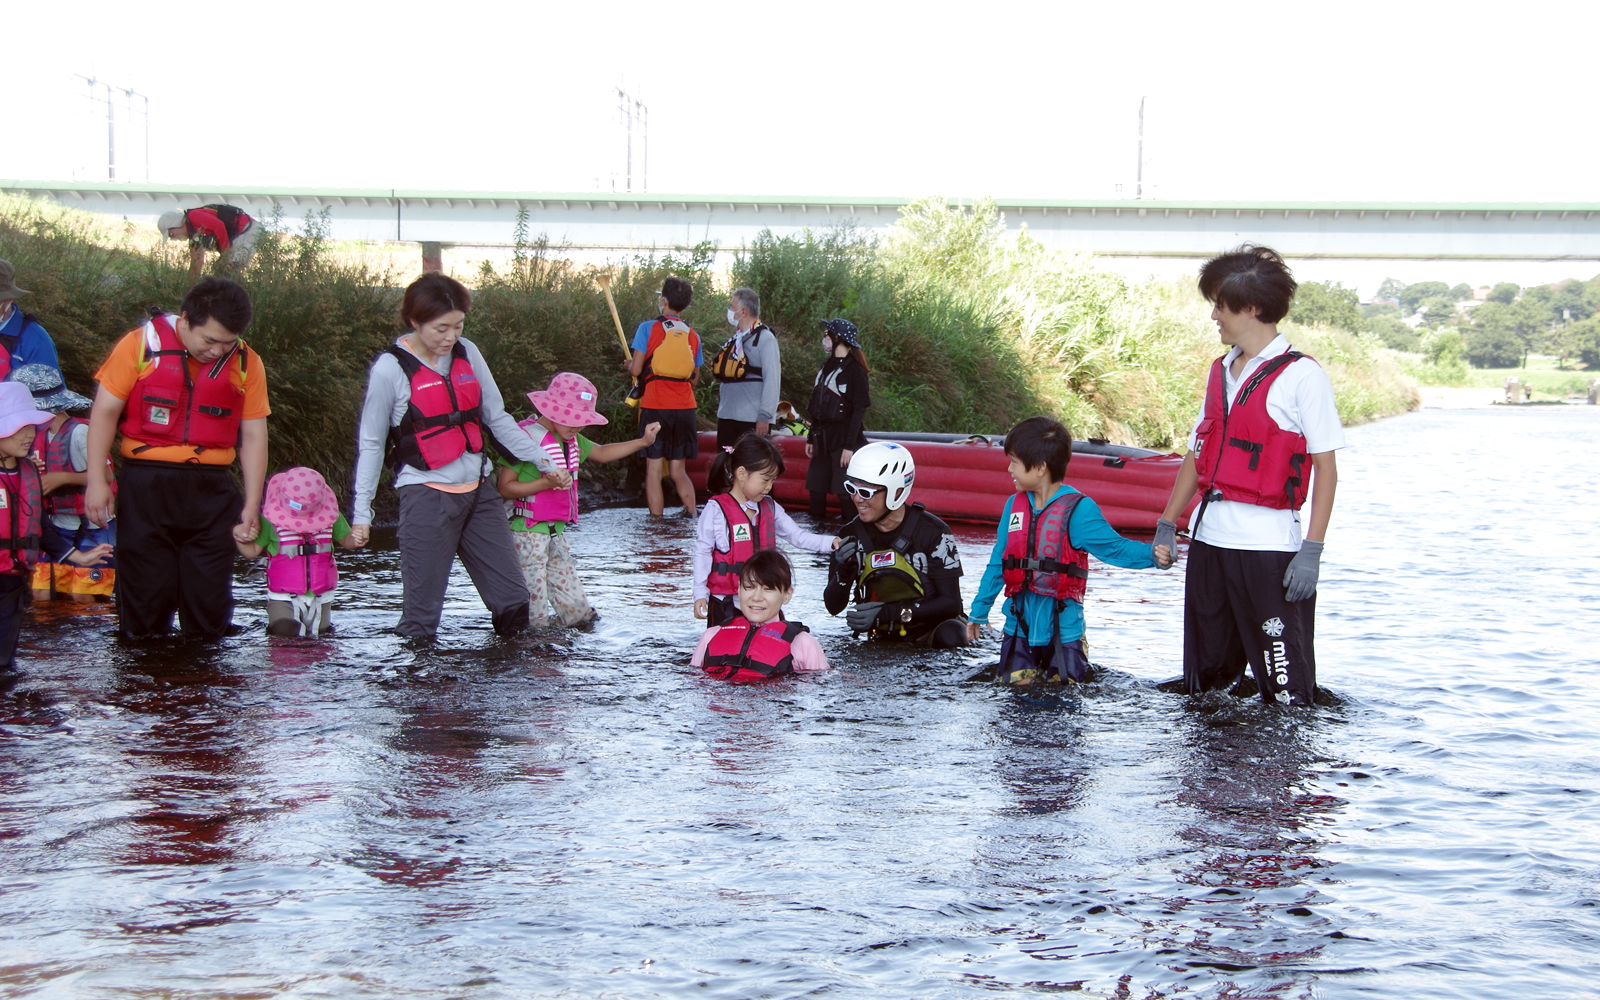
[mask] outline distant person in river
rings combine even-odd
[[[1171,565],[1171,543],[1159,546],[1132,541],[1119,535],[1104,518],[1096,502],[1063,482],[1072,454],[1072,436],[1065,426],[1049,417],[1035,416],[1018,423],[1006,436],[1004,446],[1010,475],[1019,492],[1008,499],[1002,511],[997,537],[973,602],[968,629],[968,639],[976,640],[1001,590],[1006,594],[1004,635],[994,679],[1017,686],[1084,682],[1088,673],[1083,607],[1090,555],[1113,565],[1134,569]]]
[[[30,458],[42,476],[45,509],[43,558],[35,565],[31,587],[33,600],[50,600],[60,596],[81,604],[113,599],[115,579],[115,523],[102,528],[91,524],[85,516],[85,484],[87,480],[88,422],[71,414],[90,410],[92,400],[66,388],[60,371],[41,364],[26,364],[12,370],[5,380],[18,382],[29,389],[37,409],[51,414],[51,421],[37,430]]]
[[[60,367],[56,348],[51,338],[37,317],[23,311],[18,302],[22,297],[32,293],[16,286],[14,268],[9,261],[0,260],[0,378],[4,378],[13,368],[28,364],[42,364],[56,369]]]
[[[266,571],[268,634],[279,636],[315,636],[332,631],[331,609],[339,579],[333,553],[334,545],[353,549],[365,543],[366,537],[358,538],[339,508],[335,494],[320,474],[310,468],[296,467],[278,473],[267,482],[259,532],[253,540],[236,544],[239,553],[248,558],[268,555]]]
[[[848,320],[836,318],[823,322],[822,346],[827,358],[816,377],[808,408],[811,424],[806,447],[807,457],[811,460],[807,470],[806,485],[809,495],[809,514],[815,518],[825,517],[828,494],[835,496],[842,512],[849,510],[843,488],[845,472],[856,450],[868,444],[863,431],[865,410],[871,406],[867,359],[861,347],[858,328]]]
[[[829,614],[837,615],[855,601],[846,618],[852,631],[877,639],[903,641],[936,648],[964,647],[969,639],[960,592],[961,562],[957,542],[948,525],[916,503],[908,503],[915,476],[915,462],[904,445],[874,441],[855,451],[842,486],[858,515],[841,530],[844,540],[834,552],[824,599]]]
[[[564,529],[578,521],[578,468],[584,461],[611,462],[648,448],[662,429],[660,423],[645,424],[642,436],[631,441],[597,445],[581,433],[583,428],[610,422],[596,410],[598,394],[591,381],[572,372],[557,373],[545,390],[526,394],[539,413],[517,425],[570,480],[565,487],[530,463],[499,460],[497,487],[501,497],[512,503],[510,529],[527,590],[532,626],[549,625],[553,606],[555,620],[570,627],[594,616],[576,571]]]
[[[1280,255],[1265,247],[1246,245],[1208,261],[1200,270],[1199,289],[1211,304],[1221,343],[1231,348],[1212,365],[1200,414],[1156,536],[1156,545],[1175,546],[1176,521],[1198,491],[1202,501],[1194,516],[1186,571],[1184,629],[1184,681],[1189,694],[1232,688],[1249,665],[1265,702],[1309,706],[1315,703],[1314,619],[1321,554],[1338,483],[1334,451],[1345,444],[1331,381],[1317,362],[1294,350],[1276,328],[1289,309],[1298,285]],[[1313,505],[1303,540],[1300,510],[1309,494]]]
[[[156,227],[166,238],[187,241],[191,251],[191,278],[198,278],[204,265],[205,253],[210,251],[219,253],[218,271],[240,270],[249,263],[259,231],[257,223],[243,210],[225,204],[213,204],[185,210],[172,210],[161,214]]]
[[[529,596],[485,446],[492,442],[501,453],[530,464],[550,478],[553,488],[569,489],[572,475],[560,467],[505,412],[502,396],[479,349],[462,335],[472,298],[460,281],[431,271],[410,284],[402,297],[401,321],[409,330],[375,358],[360,419],[352,526],[358,545],[367,542],[373,519],[372,505],[383,465],[390,465],[399,499],[398,541],[401,557],[402,613],[395,630],[402,637],[432,637],[437,633],[451,569],[458,554],[489,612],[496,633],[511,635],[529,626]]]
[[[713,358],[712,374],[719,384],[719,404],[717,414],[717,444],[724,449],[731,447],[747,433],[768,434],[775,419],[781,392],[781,357],[776,335],[760,319],[760,298],[752,288],[740,287],[731,292],[726,320],[736,331]]]
[[[249,295],[234,281],[213,275],[193,285],[175,314],[152,308],[148,321],[120,339],[95,376],[100,384],[89,416],[85,516],[102,529],[117,515],[118,582],[116,597],[120,634],[129,639],[159,638],[170,632],[174,612],[185,635],[217,638],[231,631],[233,571],[237,544],[257,537],[268,450],[268,398],[266,373],[260,358],[242,339],[254,313]],[[122,465],[115,496],[111,480],[110,449],[119,436]],[[229,472],[237,456],[243,495]]]
[[[779,538],[798,548],[820,553],[831,551],[841,543],[838,537],[804,531],[768,494],[785,467],[781,451],[768,437],[748,432],[729,452],[718,453],[708,472],[708,489],[712,494],[699,517],[693,562],[694,616],[708,619],[711,626],[728,622],[738,613],[739,577],[742,565],[758,551],[775,548]]]
[[[701,667],[711,676],[737,683],[749,683],[778,678],[799,672],[821,671],[830,668],[819,643],[804,624],[785,620],[781,611],[793,599],[792,567],[783,553],[768,548],[752,555],[738,570],[739,613],[720,625],[711,625],[703,634],[691,658],[692,665]]]
[[[640,428],[656,423],[661,430],[643,450],[646,463],[645,486],[647,505],[653,515],[663,515],[662,465],[664,461],[686,515],[693,517],[696,511],[694,487],[686,471],[685,462],[698,456],[697,402],[694,389],[698,381],[702,355],[699,335],[679,316],[692,302],[692,285],[680,278],[668,277],[658,292],[658,317],[639,324],[632,343],[628,371],[641,382],[642,392],[639,402]]]
[[[39,558],[44,509],[41,476],[29,456],[38,426],[49,423],[52,416],[35,408],[29,389],[16,382],[0,383],[0,675],[12,670],[34,562]]]

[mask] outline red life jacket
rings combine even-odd
[[[1006,527],[1006,542],[1001,563],[1005,594],[1013,598],[1025,588],[1037,594],[1059,601],[1083,602],[1088,574],[1088,552],[1071,545],[1069,519],[1084,495],[1074,492],[1054,497],[1036,516],[1032,511],[1028,493],[1019,493],[1013,497]],[[1014,605],[1019,622],[1023,617],[1021,607]]]
[[[227,250],[237,238],[250,228],[253,221],[249,215],[236,207],[220,204],[214,204],[186,211],[185,218],[192,240],[197,240],[211,249]]]
[[[484,434],[481,422],[481,387],[462,344],[458,341],[451,350],[449,374],[442,376],[409,351],[397,344],[385,348],[399,363],[410,384],[410,398],[406,413],[389,434],[390,463],[397,468],[402,463],[420,469],[435,469],[445,466],[469,452],[478,453],[484,451]]]
[[[739,616],[722,626],[708,643],[703,662],[705,672],[714,677],[738,683],[745,683],[782,677],[794,673],[792,642],[800,633],[810,631],[802,624],[775,618],[755,628],[745,617]]]
[[[42,528],[43,500],[40,476],[32,461],[20,460],[14,470],[0,470],[0,574],[23,574],[29,572],[31,566],[38,562]]]
[[[333,554],[332,528],[313,534],[279,533],[279,553],[269,558],[266,571],[268,591],[296,595],[325,593],[336,586],[338,577]]]
[[[149,373],[138,379],[122,415],[120,433],[141,443],[134,455],[155,446],[193,446],[197,455],[208,448],[233,448],[238,445],[244,395],[230,377],[235,357],[241,376],[248,376],[248,348],[241,339],[233,350],[203,371],[198,382],[191,379],[188,352],[166,315],[156,313],[144,329],[144,360],[151,365]]]
[[[1308,356],[1291,350],[1262,364],[1238,389],[1231,408],[1225,403],[1224,357],[1214,363],[1209,377],[1203,414],[1196,433],[1195,464],[1202,492],[1207,500],[1223,499],[1277,509],[1300,510],[1307,496],[1309,481],[1307,445],[1304,435],[1281,429],[1266,409],[1267,391],[1289,364]]]
[[[758,551],[776,547],[774,502],[768,497],[762,497],[758,505],[756,519],[753,525],[741,504],[728,493],[721,493],[711,497],[721,508],[727,523],[730,546],[728,550],[718,550],[713,546],[712,563],[707,580],[708,593],[717,596],[729,596],[738,594],[739,574],[746,561]]]
[[[72,464],[70,454],[71,437],[76,427],[88,425],[84,419],[69,417],[52,437],[44,427],[35,436],[32,454],[44,463],[46,473],[73,473],[78,471]],[[74,514],[80,516],[86,514],[85,485],[64,485],[46,495],[44,500],[48,513],[54,515]],[[117,491],[117,483],[112,478],[111,485],[113,496]],[[108,455],[106,467],[111,468],[112,463]]]

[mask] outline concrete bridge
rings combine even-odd
[[[50,200],[70,207],[147,224],[169,209],[225,201],[263,218],[279,207],[287,224],[296,224],[309,212],[327,212],[334,239],[439,243],[467,247],[509,247],[519,209],[527,209],[530,233],[587,256],[687,248],[708,240],[727,252],[748,243],[765,228],[783,236],[848,222],[867,232],[893,227],[908,199],[882,197],[577,193],[212,187],[0,180],[0,191]],[[1246,240],[1266,243],[1297,260],[1352,261],[1570,262],[1575,274],[1600,259],[1600,203],[1319,203],[1053,199],[1000,199],[1008,230],[1022,227],[1047,246],[1108,257],[1189,263]]]

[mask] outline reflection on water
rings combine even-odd
[[[1597,554],[1587,545],[1600,472],[1570,458],[1600,449],[1600,414],[1574,410],[1434,411],[1351,430],[1320,600],[1320,680],[1339,700],[1310,714],[1216,696],[1191,702],[1153,686],[1178,671],[1182,575],[1095,567],[1088,604],[1091,657],[1106,669],[1079,693],[1021,694],[963,683],[995,650],[936,652],[863,645],[820,608],[823,560],[796,552],[799,595],[790,610],[814,629],[835,670],[753,688],[713,683],[684,664],[700,628],[689,612],[693,522],[618,509],[589,512],[572,540],[599,622],[498,639],[463,574],[453,580],[437,645],[397,640],[398,560],[386,549],[341,556],[344,590],[329,641],[262,639],[261,581],[241,577],[241,636],[217,645],[128,646],[109,639],[105,613],[66,605],[35,609],[19,675],[0,683],[0,995],[112,997],[949,996],[1052,992],[1104,997],[1577,996],[1590,992],[1600,907],[1593,857],[1600,826],[1594,703]],[[963,531],[969,596],[993,534]]]

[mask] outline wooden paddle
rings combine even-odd
[[[631,350],[618,314],[611,291],[613,276],[607,270],[596,275],[596,283],[602,288],[624,355],[625,361],[631,361]],[[640,395],[637,378],[625,402],[631,407],[638,407]]]

